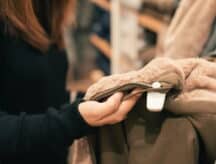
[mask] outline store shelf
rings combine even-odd
[[[105,10],[109,11],[110,9],[110,2],[107,0],[90,0],[91,2]]]
[[[164,29],[168,27],[168,23],[160,20],[149,14],[142,14],[136,13],[138,18],[139,24],[144,27],[154,32],[159,33]],[[91,2],[100,7],[104,9],[105,10],[110,11],[110,2],[107,0],[90,0]]]
[[[111,48],[109,43],[108,42],[97,35],[95,34],[94,34],[90,36],[90,42],[98,49],[108,58],[111,58]]]
[[[159,20],[160,19],[157,19],[150,15],[144,14],[138,14],[138,16],[139,24],[144,27],[153,31],[154,32],[159,33],[168,27],[168,24]]]

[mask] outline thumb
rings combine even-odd
[[[101,103],[101,109],[98,109],[101,111],[99,111],[102,118],[112,114],[116,112],[118,109],[120,105],[123,98],[123,93],[120,92],[116,93],[112,96],[107,99],[108,100],[103,103]]]

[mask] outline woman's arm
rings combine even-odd
[[[75,103],[64,107],[59,111],[55,109],[50,108],[46,113],[39,115],[27,115],[23,113],[18,116],[8,114],[0,111],[0,156],[6,157],[16,155],[20,155],[26,153],[41,153],[49,151],[62,150],[72,144],[73,140],[77,138],[81,137],[89,133],[93,129],[83,120],[78,111],[78,106],[79,102]]]
[[[106,102],[101,103],[94,101],[89,101],[80,103],[79,101],[71,105],[65,106],[59,111],[55,109],[51,108],[45,113],[40,115],[27,115],[23,113],[18,116],[9,115],[6,113],[0,111],[0,157],[10,157],[22,155],[28,153],[44,154],[44,152],[53,152],[61,150],[64,150],[72,144],[73,140],[79,138],[88,134],[92,132],[94,127],[101,126],[109,124],[114,124],[120,122],[125,119],[126,115],[133,107],[141,95],[137,95],[127,100],[122,102],[123,94],[121,93],[116,93],[105,101]]]

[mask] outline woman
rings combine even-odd
[[[45,163],[60,164],[66,163],[67,151],[68,147],[72,144],[73,140],[88,134],[92,131],[93,127],[109,124],[113,124],[123,120],[125,116],[131,109],[139,97],[135,97],[127,101],[121,102],[123,95],[122,93],[118,93],[112,96],[104,103],[93,102],[86,102],[76,101],[74,104],[62,105],[68,101],[68,95],[65,90],[65,82],[67,67],[67,62],[64,47],[62,32],[65,27],[71,25],[73,18],[71,11],[74,11],[75,0],[0,0],[0,103],[0,164],[6,164],[15,163],[30,164],[34,163],[41,164]]]

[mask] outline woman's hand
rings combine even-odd
[[[127,114],[133,107],[136,103],[140,96],[140,95],[133,96],[133,97],[127,100],[123,101],[122,102],[123,97],[123,93],[116,93],[105,101],[106,102],[101,103],[94,101],[88,101],[80,104],[79,107],[79,111],[84,120],[90,125],[93,126],[100,126],[114,124],[120,122],[125,119]]]

